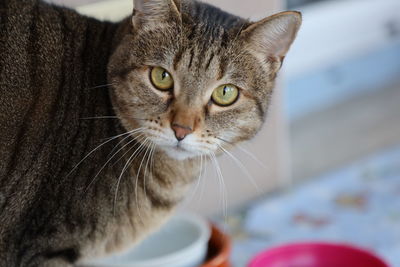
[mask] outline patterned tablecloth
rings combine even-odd
[[[311,241],[318,240],[351,243],[374,251],[388,262],[391,266],[400,267],[400,145],[374,156],[368,157],[342,169],[332,172],[285,192],[255,203],[241,212],[233,213],[227,217],[227,229],[233,238],[234,242],[232,260],[234,267],[244,267],[250,258],[258,252],[267,248],[288,242],[299,241]]]

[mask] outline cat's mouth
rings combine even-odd
[[[175,150],[176,152],[189,153],[194,153],[191,151],[184,147],[186,146],[180,142],[177,142],[177,144],[172,146],[171,148]]]
[[[188,151],[183,147],[181,142],[177,142],[176,146],[174,147],[179,151]]]
[[[196,155],[196,154],[180,146],[176,145],[176,146],[165,147],[165,152],[172,158],[179,160],[183,160],[189,158],[195,157]]]
[[[164,145],[160,147],[168,154],[166,155],[170,156],[170,157],[178,160],[182,160],[195,157],[198,156],[198,153],[197,153],[191,149],[188,149],[185,144],[181,143],[182,142],[178,142],[174,144]]]
[[[185,139],[181,141],[179,141],[174,138],[167,136],[160,136],[152,133],[148,136],[153,143],[154,143],[169,156],[172,158],[180,160],[196,157],[204,153],[201,149],[198,149],[196,144],[193,143],[193,140],[189,140]]]

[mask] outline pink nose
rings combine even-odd
[[[193,132],[192,128],[188,127],[189,126],[184,126],[174,123],[173,123],[171,127],[175,133],[175,135],[178,141],[180,141],[184,139],[185,137]]]

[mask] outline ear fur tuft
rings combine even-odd
[[[162,23],[180,17],[180,13],[178,8],[173,0],[134,0],[134,9],[132,19],[133,26],[137,27],[144,24],[150,25]]]
[[[256,53],[258,57],[261,57],[265,60],[269,60],[272,58],[282,61],[294,40],[300,27],[302,19],[300,12],[292,11],[288,11],[279,13],[263,19],[248,26],[241,34],[242,38],[247,42],[252,50]]]

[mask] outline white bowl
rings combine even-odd
[[[205,220],[198,216],[193,214],[178,214],[173,217],[157,232],[150,236],[133,249],[117,256],[111,256],[106,258],[93,260],[89,262],[85,262],[82,266],[117,267],[198,267],[204,262],[207,252],[207,247],[210,236],[210,229],[209,225]]]

